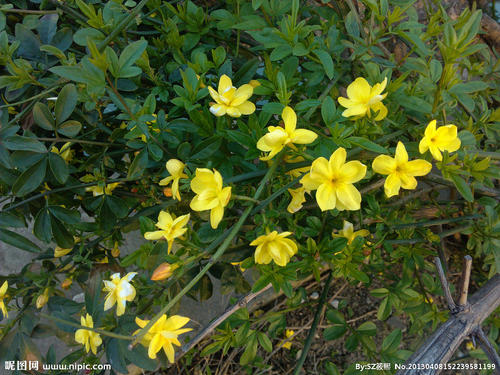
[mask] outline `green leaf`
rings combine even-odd
[[[74,244],[74,241],[73,237],[66,228],[66,226],[61,223],[56,217],[53,217],[51,221],[52,225],[52,231],[56,244],[62,248],[66,249],[73,248]]]
[[[281,60],[286,57],[292,53],[292,48],[289,44],[284,44],[277,47],[271,52],[270,56],[270,60],[273,61]]]
[[[71,210],[61,206],[57,206],[53,205],[48,207],[49,210],[51,214],[61,221],[67,224],[76,224],[80,222],[80,218],[81,218],[79,211],[75,210]]]
[[[344,316],[340,311],[332,309],[329,309],[326,314],[326,318],[332,323],[338,324],[345,325],[345,320]]]
[[[24,220],[17,216],[9,212],[0,212],[0,227],[4,227],[5,228],[9,227],[18,228],[23,228],[26,226]]]
[[[50,131],[54,129],[55,125],[54,119],[48,108],[45,104],[39,102],[34,105],[33,110],[33,119],[36,124],[42,128]]]
[[[449,93],[457,95],[471,93],[484,90],[488,88],[489,87],[487,83],[483,81],[469,81],[471,82],[464,83],[460,83],[455,85],[448,90]]]
[[[0,240],[10,245],[23,250],[30,252],[37,253],[41,252],[40,248],[32,242],[23,236],[11,231],[4,229],[0,229]]]
[[[469,202],[473,202],[474,201],[474,197],[469,185],[468,184],[464,179],[459,176],[455,174],[452,174],[451,177],[452,180],[457,189],[464,198],[465,199]]]
[[[367,150],[377,153],[382,153],[386,154],[390,152],[385,148],[365,138],[359,137],[348,137],[350,138],[346,139],[355,145]]]
[[[369,336],[375,336],[376,334],[377,328],[375,324],[373,322],[369,321],[370,322],[366,322],[360,325],[356,330],[359,334]]]
[[[21,197],[31,192],[37,188],[44,180],[46,172],[47,163],[47,159],[45,157],[39,161],[29,168],[18,177],[14,184],[12,188],[12,192],[17,196]]]
[[[149,371],[153,371],[157,369],[158,363],[157,361],[149,358],[147,353],[147,349],[141,345],[137,345],[131,350],[125,350],[125,356],[129,361],[142,369]]]
[[[127,46],[121,53],[118,61],[119,65],[121,71],[126,68],[132,66],[140,57],[145,50],[148,44],[146,40],[139,40],[132,43]]]
[[[377,314],[377,318],[382,321],[388,318],[392,312],[392,305],[388,297],[385,297],[382,301],[379,307]]]
[[[347,331],[347,327],[344,325],[335,325],[325,329],[323,333],[323,336],[325,340],[334,340],[343,336]]]
[[[354,37],[359,38],[360,34],[359,25],[353,11],[351,11],[346,15],[345,20],[345,26],[348,34]]]
[[[29,151],[37,153],[43,153],[48,152],[44,144],[40,142],[36,139],[29,137],[17,135],[13,135],[2,140],[3,145],[8,149],[11,150]]]
[[[61,156],[53,152],[49,152],[48,155],[50,169],[56,179],[59,183],[64,184],[67,180],[69,176],[68,166],[64,160]]]
[[[391,353],[395,352],[398,348],[400,344],[402,336],[402,333],[400,329],[396,329],[387,336],[383,341],[381,351],[387,353]]]
[[[37,238],[47,243],[51,241],[52,237],[51,223],[49,211],[44,207],[38,213],[35,219],[34,223],[33,232]]]
[[[324,122],[327,126],[332,124],[334,122],[336,115],[336,106],[334,101],[331,96],[327,96],[323,101],[322,105],[321,106],[321,114]]]
[[[75,120],[68,120],[59,126],[58,131],[60,133],[70,138],[76,136],[80,131],[82,127],[81,123]]]
[[[66,84],[60,92],[55,105],[55,111],[56,123],[60,124],[68,118],[76,107],[78,97],[77,93],[76,88],[73,84]]]
[[[267,351],[267,352],[271,352],[273,347],[271,341],[266,334],[262,332],[258,332],[257,334],[258,340],[263,349]]]
[[[133,179],[142,176],[145,171],[146,168],[148,163],[148,154],[146,149],[143,149],[136,155],[134,159],[129,168],[128,175],[126,176],[130,179]]]
[[[105,199],[105,203],[115,215],[115,216],[119,218],[123,218],[127,215],[128,211],[128,207],[123,200],[114,196],[110,195],[106,195]]]
[[[243,366],[248,364],[255,358],[257,351],[257,340],[256,335],[254,332],[253,334],[249,336],[248,342],[247,342],[245,350],[240,358],[240,364]]]
[[[216,136],[204,140],[195,147],[192,152],[190,159],[197,159],[202,160],[206,159],[213,154],[219,150],[221,145],[222,139]]]
[[[329,79],[333,79],[334,73],[334,66],[333,61],[330,54],[327,51],[317,49],[313,51],[320,60],[322,64],[326,74]]]
[[[127,374],[128,372],[125,360],[125,355],[127,348],[123,346],[128,344],[120,340],[112,338],[106,345],[106,353],[107,359],[113,369],[118,372],[123,374]]]

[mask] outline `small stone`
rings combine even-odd
[[[313,292],[310,296],[311,299],[316,300],[319,298],[319,294],[317,292]]]
[[[331,301],[330,304],[333,308],[338,309],[339,305],[339,300],[335,299]]]
[[[73,300],[74,301],[78,303],[83,303],[85,299],[85,297],[84,293],[81,293],[76,295],[72,298]]]

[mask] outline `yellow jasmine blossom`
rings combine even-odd
[[[170,264],[165,262],[161,264],[154,270],[154,271],[151,277],[152,282],[153,281],[160,281],[169,278],[173,273],[179,266],[176,264]]]
[[[290,350],[292,345],[291,339],[282,344],[282,347],[286,349]],[[292,330],[286,330],[285,335],[287,339],[293,336],[294,335],[294,331]]]
[[[364,237],[368,236],[370,233],[368,230],[364,229],[356,231],[354,231],[353,226],[353,224],[349,222],[344,220],[344,222],[343,229],[341,230],[337,233],[332,233],[333,238],[334,237],[343,237],[347,239],[349,241],[346,243],[351,244],[354,240],[355,238],[359,236]]]
[[[159,182],[159,186],[167,186],[172,180],[172,196],[179,201],[181,201],[181,197],[179,191],[179,180],[182,178],[189,178],[184,172],[185,164],[179,160],[175,159],[169,159],[166,164],[166,168],[170,175]]]
[[[423,176],[429,173],[432,168],[431,163],[421,159],[417,159],[412,161],[408,161],[408,155],[404,145],[402,142],[398,142],[394,158],[387,155],[380,155],[375,158],[372,164],[373,170],[377,173],[385,175],[389,175],[385,181],[384,187],[387,197],[391,197],[399,194],[400,188],[413,190],[417,187],[417,181],[414,176]]]
[[[290,203],[287,208],[287,211],[292,214],[298,211],[302,208],[303,204],[306,201],[305,196],[305,192],[310,193],[304,187],[300,187],[296,189],[288,189],[288,192],[292,195],[292,199]]]
[[[201,211],[210,210],[210,221],[212,229],[216,229],[222,219],[224,211],[224,207],[228,204],[231,196],[231,187],[227,187],[223,188],[223,182],[222,177],[218,171],[214,169],[213,172],[211,170],[204,168],[197,168],[195,176],[191,182],[191,188],[193,192],[197,194],[191,201],[190,206],[194,211]]]
[[[8,287],[8,283],[9,282],[5,281],[4,282],[0,288],[0,310],[2,311],[3,319],[8,318],[8,313],[4,300],[6,297],[6,295]]]
[[[252,80],[249,82],[249,86],[250,85],[254,88],[255,88],[261,85],[261,83],[257,80]]]
[[[456,151],[460,148],[461,142],[457,135],[457,127],[453,124],[442,126],[436,129],[436,120],[432,120],[426,128],[424,136],[419,145],[419,152],[422,154],[429,150],[434,158],[439,161],[442,161],[442,151],[447,151],[450,153]]]
[[[74,152],[74,151],[70,149],[71,143],[72,142],[67,142],[62,146],[60,150],[55,146],[53,146],[52,145],[51,152],[55,153],[59,155],[67,162],[68,162],[73,158]]]
[[[73,283],[72,278],[73,277],[69,277],[67,278],[61,283],[61,287],[64,289],[68,289],[72,284]]]
[[[126,305],[126,301],[131,301],[135,298],[136,292],[135,288],[131,284],[130,282],[137,273],[135,272],[130,272],[122,278],[120,278],[120,273],[116,273],[111,276],[111,280],[103,280],[104,286],[103,291],[108,292],[105,300],[104,311],[111,309],[116,304],[117,306],[116,313],[118,317],[124,314]]]
[[[336,208],[339,210],[360,210],[361,196],[358,190],[354,187],[354,183],[364,178],[366,171],[366,166],[358,161],[351,161],[346,163],[346,150],[340,146],[331,156],[328,162],[323,156],[315,160],[311,166],[310,173],[304,176],[300,181],[305,188],[309,190],[317,190],[316,195],[316,199],[319,206],[322,211],[328,210]]]
[[[343,107],[348,108],[341,114],[345,117],[358,116],[371,116],[371,111],[379,112],[378,113],[374,120],[379,121],[386,117],[388,111],[382,101],[387,95],[387,93],[382,94],[387,84],[387,78],[371,87],[367,81],[363,78],[359,77],[347,87],[347,94],[348,98],[343,97],[339,97],[338,101]]]
[[[277,230],[266,235],[262,235],[250,243],[251,246],[256,246],[255,258],[255,262],[259,264],[269,264],[272,260],[280,266],[286,266],[292,256],[296,254],[298,250],[297,244],[293,240],[286,238],[293,233],[291,232],[285,232],[278,234]]]
[[[237,89],[232,85],[232,80],[226,75],[222,75],[219,81],[218,91],[215,91],[212,87],[208,87],[209,93],[215,102],[211,102],[210,112],[219,117],[227,114],[232,117],[239,117],[242,115],[251,115],[255,110],[255,105],[247,100],[253,95],[253,86],[249,84],[243,85]]]
[[[163,349],[170,363],[174,363],[175,355],[173,345],[179,346],[181,345],[177,338],[179,335],[192,330],[191,328],[181,328],[189,322],[190,318],[174,315],[167,319],[167,315],[162,315],[158,321],[153,324],[146,334],[142,338],[141,343],[148,348],[148,355],[151,359],[155,359],[158,352]],[[144,328],[149,322],[149,320],[142,320],[136,316],[135,322],[139,327]],[[141,330],[137,330],[132,334],[135,335]]]
[[[74,249],[72,248],[64,249],[58,246],[56,246],[56,247],[54,250],[54,257],[56,258],[61,257],[68,254],[69,253]]]
[[[309,172],[310,168],[310,166],[305,166],[288,171],[286,174],[291,176],[291,177],[295,178],[303,174],[304,173]],[[298,155],[285,155],[283,159],[285,163],[297,163],[302,162],[305,160],[302,156]],[[271,164],[271,162],[268,163]]]
[[[75,341],[85,346],[86,353],[92,350],[93,354],[97,354],[97,347],[102,344],[102,340],[99,334],[93,331],[81,328],[83,329],[78,329],[75,333]],[[93,321],[92,316],[87,313],[85,318],[81,315],[81,325],[86,327],[93,328]]]
[[[310,144],[317,138],[317,134],[312,131],[304,129],[296,129],[297,117],[293,109],[287,106],[283,109],[282,116],[284,123],[284,128],[279,126],[268,126],[268,133],[259,139],[257,143],[257,148],[262,151],[270,153],[266,157],[262,157],[261,160],[270,160],[286,146],[294,148],[294,144]]]
[[[231,265],[238,266],[240,268],[241,272],[243,272],[247,269],[243,267],[242,266],[243,261],[239,261],[241,262],[230,262]]]
[[[117,241],[116,242],[115,240],[113,249],[111,251],[111,255],[115,258],[119,257],[120,256],[120,252],[119,245]]]
[[[104,187],[98,185],[87,187],[86,190],[92,192],[94,197],[99,196],[104,194],[109,195],[111,195],[113,190],[121,183],[117,182],[115,183],[108,184],[103,188]]]
[[[40,309],[48,302],[49,298],[49,289],[47,288],[45,288],[44,292],[40,295],[38,297],[36,301],[36,305],[37,309]]]
[[[187,230],[186,225],[190,218],[190,214],[180,216],[174,219],[171,214],[165,211],[161,211],[158,217],[158,221],[155,225],[161,230],[150,232],[146,232],[144,235],[145,239],[150,240],[158,240],[163,238],[167,240],[168,244],[168,253],[170,253],[174,240],[179,237],[183,235]]]

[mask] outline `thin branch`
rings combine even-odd
[[[218,326],[236,311],[245,306],[251,301],[266,291],[273,285],[269,283],[266,287],[254,293],[250,293],[241,299],[234,305],[230,307],[220,316],[214,320],[208,325],[204,328],[191,340],[186,344],[182,346],[178,353],[176,357],[176,362],[181,358],[194,347],[204,338],[212,333],[217,326]]]
[[[467,255],[464,258],[462,273],[460,287],[459,302],[459,306],[465,306],[467,303],[468,291],[472,264],[472,260],[471,256]]]
[[[318,325],[321,318],[323,307],[327,297],[333,275],[334,274],[330,271],[328,278],[325,283],[324,288],[320,297],[312,325],[307,337],[300,357],[293,373],[294,375],[298,375],[301,371],[311,345]]]
[[[447,280],[439,257],[435,257],[434,259],[437,270],[440,280],[445,297],[450,311],[456,311],[457,307],[453,299],[450,291],[448,282]]]
[[[477,338],[479,342],[480,346],[487,356],[492,363],[495,364],[495,372],[497,375],[500,374],[500,358],[497,352],[488,338],[484,332],[481,327],[478,327],[473,336]]]

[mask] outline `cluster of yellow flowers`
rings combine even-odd
[[[347,151],[341,146],[333,152],[328,160],[323,157],[316,158],[309,167],[293,170],[288,173],[295,177],[302,176],[300,180],[301,187],[288,190],[293,198],[287,209],[290,213],[298,212],[305,201],[305,193],[316,191],[315,197],[320,210],[360,210],[362,196],[354,184],[365,177],[368,167],[357,160],[347,161]],[[400,189],[416,189],[417,183],[416,176],[424,176],[430,172],[432,164],[422,159],[410,160],[404,144],[398,141],[394,157],[379,154],[373,161],[372,168],[374,172],[387,176],[384,184],[385,194],[389,197],[399,194]],[[197,168],[189,186],[195,195],[189,204],[193,211],[210,211],[210,224],[215,230],[220,223],[231,196],[231,187],[224,186],[221,174],[216,169]],[[258,140],[256,147],[267,154],[260,159],[267,162],[287,147],[298,152],[297,145],[307,145],[315,141],[318,135],[309,129],[297,129],[297,116],[292,108],[287,106],[282,112],[283,126],[269,126],[267,133]],[[358,78],[347,87],[347,98],[339,97],[338,101],[345,109],[342,116],[357,118],[375,113],[374,120],[378,122],[387,116],[388,110],[381,101],[388,95],[383,93],[387,85],[387,78],[372,87],[364,78]],[[253,81],[238,88],[234,87],[230,78],[224,75],[219,80],[218,90],[208,87],[211,96],[215,102],[211,103],[210,111],[217,116],[227,115],[234,117],[252,114],[256,109],[254,104],[248,101],[259,82]],[[164,314],[142,338],[142,344],[148,347],[148,356],[154,359],[162,348],[170,362],[174,361],[174,345],[179,346],[178,335],[192,330],[184,327],[190,319],[175,315],[168,318]],[[288,237],[293,233],[272,231],[255,239],[249,244],[256,247],[254,258],[257,264],[268,264],[272,261],[280,266],[285,266],[298,251],[298,244]],[[423,155],[428,149],[436,160],[442,161],[442,151],[455,152],[460,146],[456,125],[448,125],[437,128],[435,119],[428,124],[418,149]],[[130,282],[137,273],[132,272],[121,278],[119,273],[111,275],[111,280],[104,281],[107,294],[103,310],[108,310],[117,305],[116,313],[118,317],[124,313],[127,302],[133,301],[137,292]],[[165,211],[160,211],[156,225],[159,230],[147,232],[143,236],[148,240],[166,239],[170,254],[175,239],[186,234],[190,213],[177,217]],[[160,181],[160,186],[167,186],[171,183],[172,198],[181,201],[179,185],[180,180],[190,178],[185,172],[186,165],[181,160],[171,159],[165,164],[169,175]],[[91,329],[79,329],[74,336],[76,340],[94,353],[102,341],[99,334],[93,330],[92,316],[81,317],[81,325]],[[353,225],[345,220],[343,229],[331,236],[347,238],[349,245],[358,236],[364,237],[370,234],[366,229],[354,231]],[[152,280],[157,281],[169,278],[178,266],[162,263],[153,273]],[[110,184],[103,188],[94,187],[89,189],[96,195],[110,192],[118,185]],[[0,289],[0,307],[5,317],[7,313],[3,300],[7,287],[6,282]],[[136,324],[143,329],[150,322],[136,317]],[[286,155],[285,161],[304,161],[303,157]],[[72,249],[59,249],[54,256],[62,256]],[[291,337],[294,331],[287,331],[286,336]],[[289,348],[291,343],[287,342],[282,347]]]

